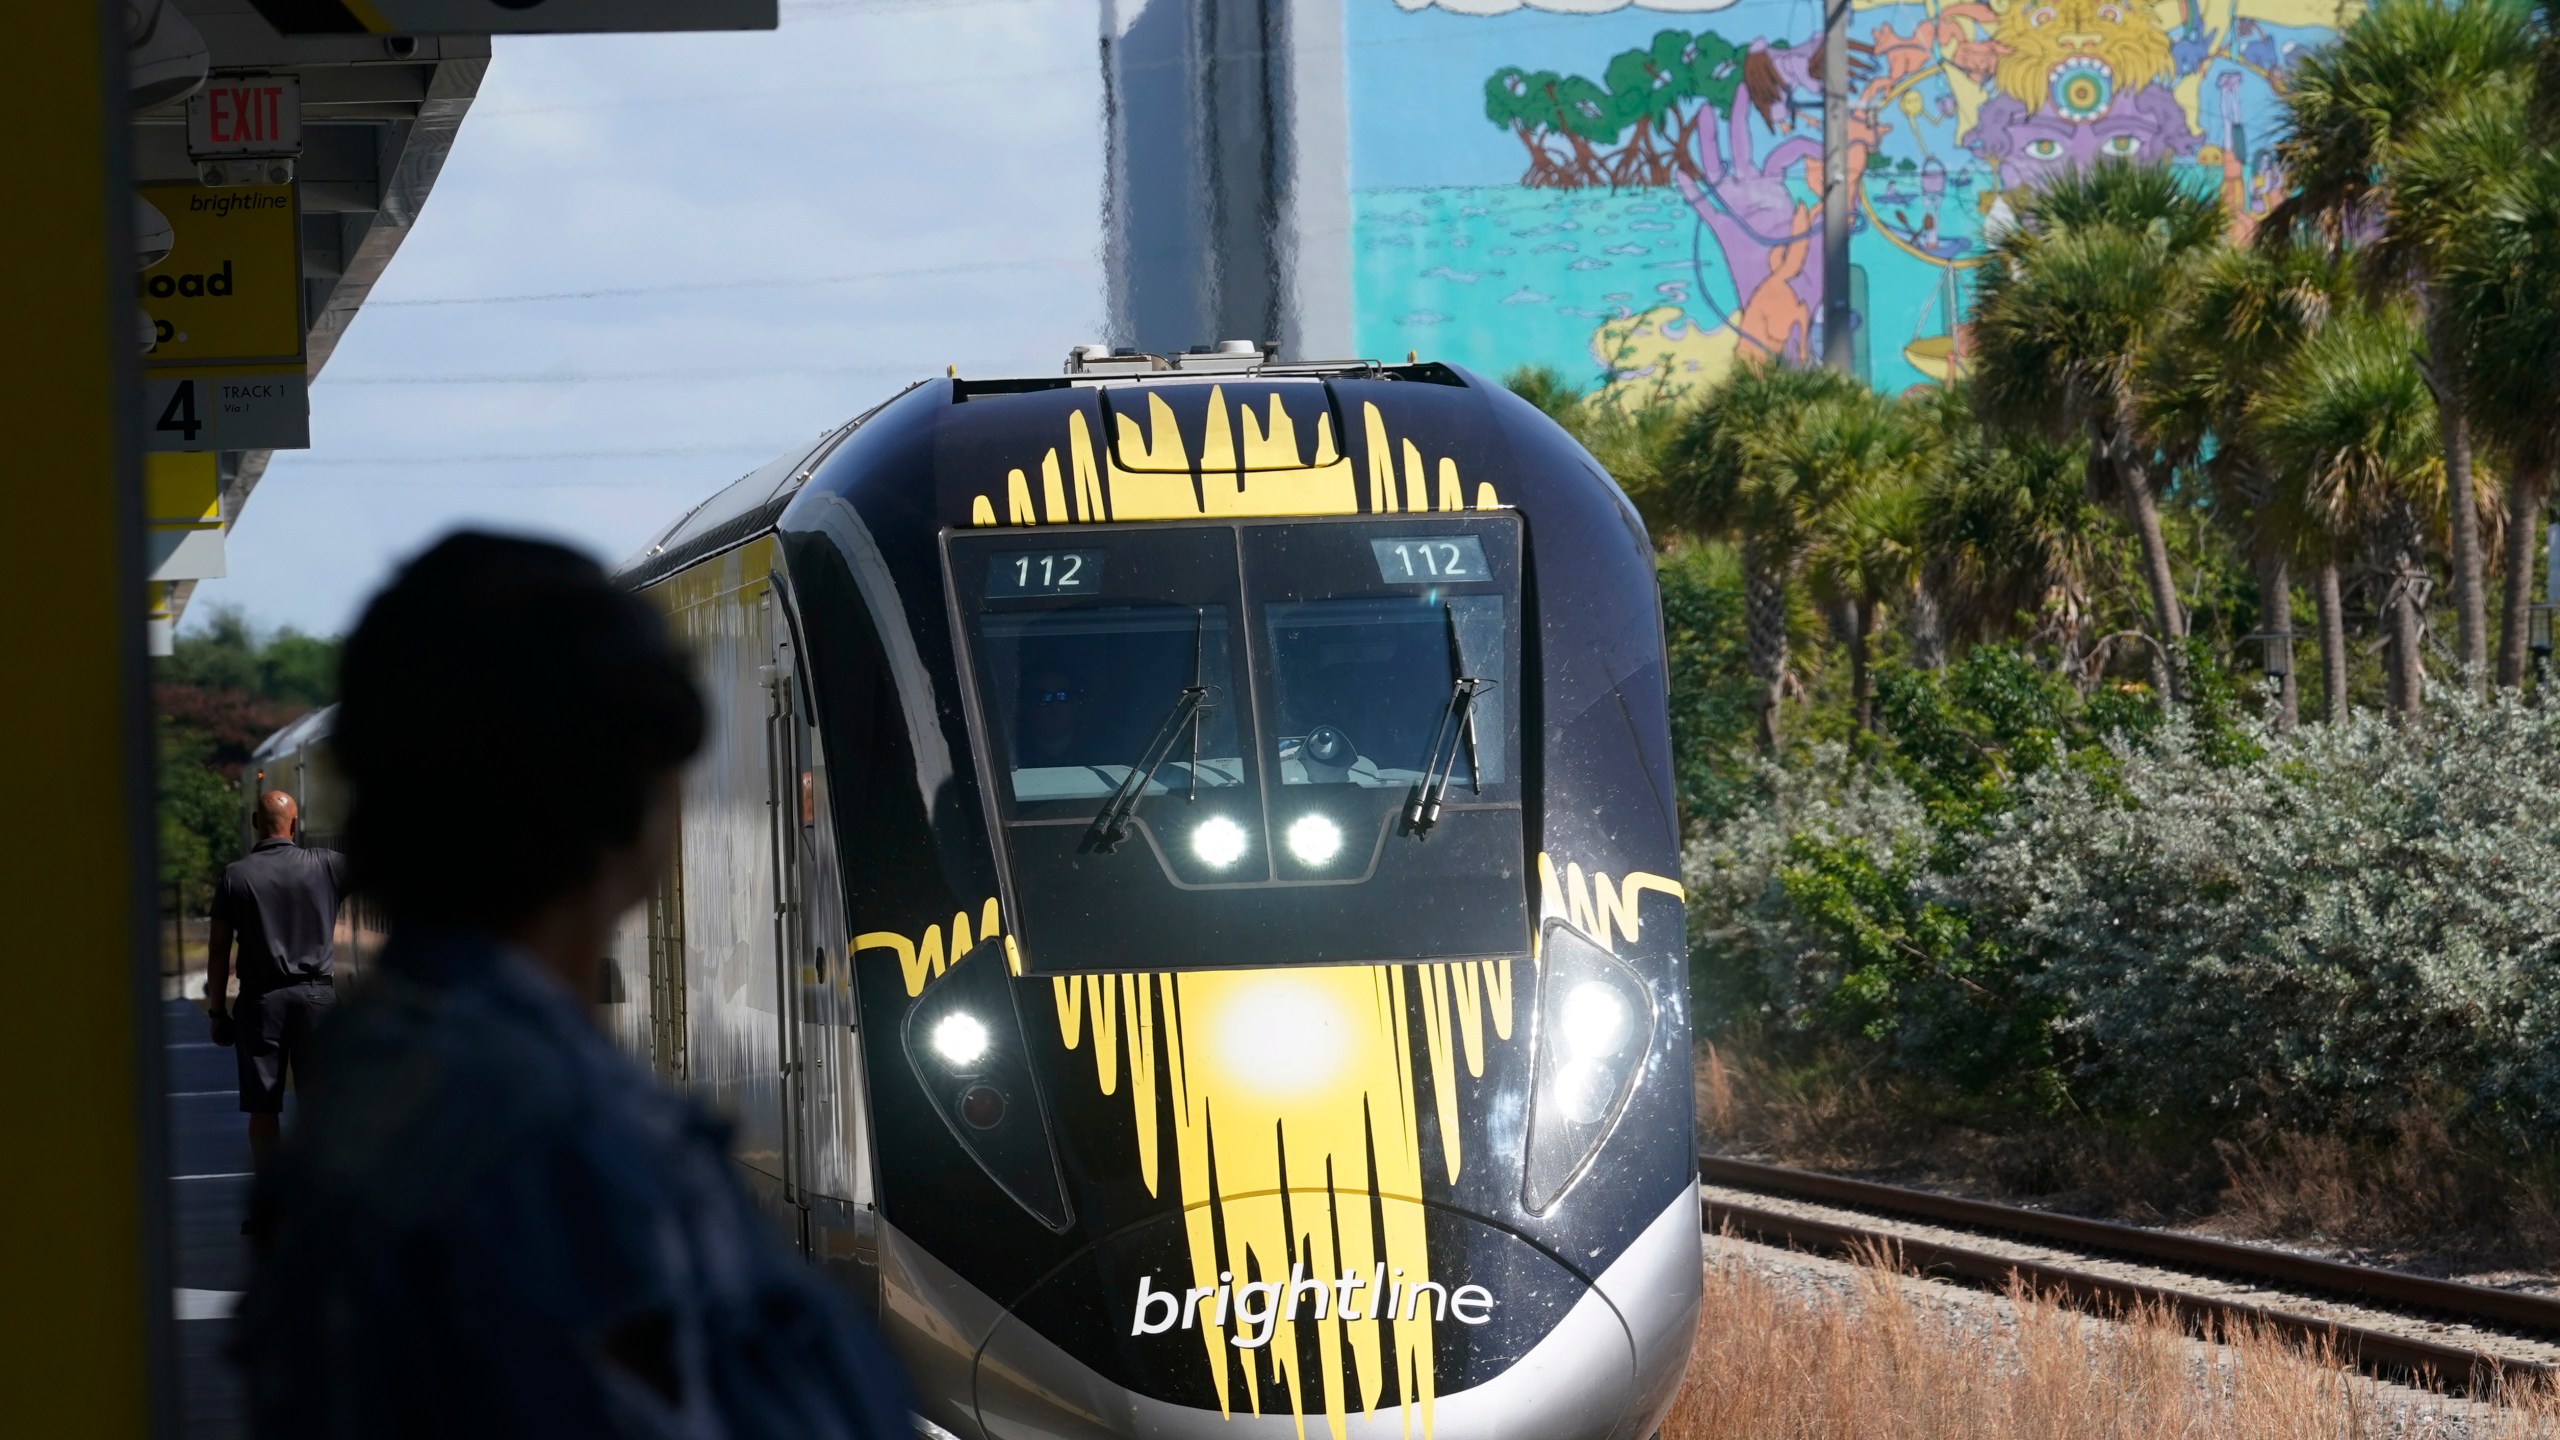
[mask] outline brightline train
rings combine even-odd
[[[739,1119],[741,1163],[809,1257],[864,1295],[914,1372],[929,1422],[959,1437],[1407,1436],[1638,1440],[1656,1433],[1682,1373],[1701,1297],[1688,1011],[1662,635],[1648,537],[1617,485],[1550,420],[1500,387],[1443,364],[1284,364],[1234,342],[1174,358],[1083,348],[1056,377],[930,380],[720,491],[620,567],[690,647],[712,716],[705,751],[685,777],[679,861],[619,941],[609,1015],[626,1044]]]

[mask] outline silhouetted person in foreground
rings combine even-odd
[[[305,1086],[314,1028],[335,1002],[333,936],[346,888],[346,860],[335,851],[299,846],[293,838],[299,809],[291,794],[270,790],[259,797],[251,820],[256,839],[249,854],[225,869],[214,891],[210,920],[206,1004],[216,1045],[237,1045],[239,1106],[246,1115],[253,1162],[262,1170],[277,1143],[288,1073],[297,1086]],[[228,996],[236,941],[240,990],[235,1003]]]
[[[653,888],[673,839],[678,769],[704,738],[703,707],[657,616],[574,552],[536,542],[460,533],[412,561],[374,601],[344,648],[335,748],[353,795],[347,842],[358,888],[381,903],[392,929],[378,964],[324,1032],[300,1121],[260,1186],[264,1249],[234,1324],[256,1434],[285,1437],[705,1437],[884,1440],[913,1434],[906,1385],[890,1355],[844,1298],[785,1250],[730,1168],[727,1127],[612,1048],[590,1011],[615,921]]]

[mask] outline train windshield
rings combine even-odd
[[[973,727],[1008,887],[1008,911],[1029,967],[1044,971],[1490,957],[1525,952],[1528,920],[1519,787],[1520,533],[1510,514],[1453,515],[957,532],[947,538],[952,590],[970,666]]]
[[[1272,603],[1264,606],[1277,729],[1273,742],[1279,777],[1287,785],[1338,783],[1370,788],[1407,787],[1428,779],[1434,759],[1471,793],[1482,778],[1500,779],[1503,748],[1497,710],[1469,706],[1464,729],[1453,736],[1452,697],[1462,677],[1499,685],[1503,668],[1503,597],[1418,594]]]
[[[1152,773],[1137,780],[1147,793],[1240,785],[1244,774],[1233,709],[1225,606],[1142,605],[991,615],[983,623],[982,651],[991,727],[1009,760],[1010,789],[1016,803],[1087,800],[1110,796],[1128,783],[1166,722],[1160,718],[1198,689],[1198,715],[1177,720],[1185,732]]]

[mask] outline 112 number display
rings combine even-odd
[[[999,553],[990,558],[986,592],[989,599],[1068,595],[1099,592],[1106,552],[1095,549]]]
[[[1480,539],[1473,535],[1374,538],[1370,542],[1383,582],[1390,584],[1426,584],[1479,582],[1492,579]]]

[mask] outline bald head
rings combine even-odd
[[[254,826],[260,838],[291,837],[298,817],[298,805],[291,795],[278,789],[263,794],[257,799],[254,816]]]

